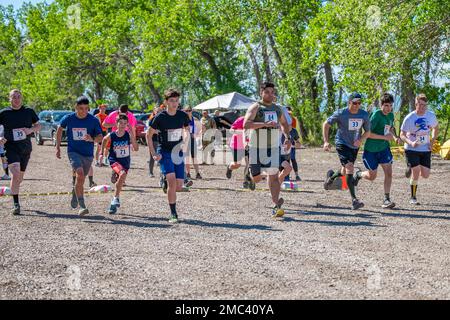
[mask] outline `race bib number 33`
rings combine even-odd
[[[20,129],[13,129],[13,139],[14,141],[18,141],[25,140],[26,138],[26,134],[25,134],[24,130]]]
[[[363,120],[364,119],[354,119],[350,118],[349,121],[349,130],[352,131],[358,131],[362,128]]]
[[[84,139],[87,134],[87,129],[85,128],[73,128],[72,130],[73,136],[73,140],[78,141],[84,140]]]

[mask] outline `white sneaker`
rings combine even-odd
[[[120,207],[120,200],[121,199],[114,197],[112,201],[111,200],[111,204],[117,207]]]
[[[1,179],[2,180],[11,180],[10,176],[6,174],[2,176]]]

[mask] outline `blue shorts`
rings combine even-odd
[[[84,176],[87,176],[91,167],[93,160],[93,155],[92,157],[80,155],[79,153],[73,152],[68,152],[68,157],[71,165],[74,171],[75,171],[80,168],[84,169],[83,170]]]
[[[160,150],[158,153],[161,154],[162,158],[160,161],[160,168],[163,175],[166,175],[171,173],[175,173],[176,179],[185,179],[185,169],[184,156],[182,151],[173,153]]]
[[[367,169],[373,171],[377,170],[379,164],[392,164],[393,162],[393,157],[389,147],[384,150],[379,152],[374,152],[364,151],[362,158],[364,164]]]

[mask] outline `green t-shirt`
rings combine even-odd
[[[386,135],[390,133],[390,128],[392,128],[394,124],[394,115],[392,112],[387,115],[383,114],[382,110],[378,109],[370,115],[371,132],[380,135]],[[366,142],[364,148],[365,151],[374,152],[379,152],[384,150],[390,146],[389,142],[385,140],[373,139],[368,138]]]
[[[249,146],[253,148],[267,149],[272,148],[277,148],[280,144],[280,140],[279,129],[271,128],[262,128],[260,129],[253,129],[250,134],[249,141]],[[259,106],[258,110],[254,119],[254,122],[267,122],[274,121],[280,124],[280,119],[283,113],[281,107],[275,104],[267,106],[260,102],[258,102]]]

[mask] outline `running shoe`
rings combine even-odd
[[[178,216],[175,214],[171,214],[169,218],[168,222],[173,223],[177,223],[178,221]]]
[[[184,186],[188,188],[192,186],[193,185],[193,181],[188,178],[186,178],[184,182]]]
[[[119,177],[119,175],[114,171],[112,171],[111,179],[111,183],[114,184],[116,183]]]
[[[386,209],[390,209],[394,208],[396,204],[388,199],[385,199],[382,205],[382,208]]]
[[[89,210],[85,207],[81,207],[78,213],[80,217],[81,216],[84,216],[88,214],[89,214]]]
[[[232,175],[232,171],[229,167],[228,165],[227,168],[226,175],[227,179],[231,179]]]
[[[243,187],[244,189],[248,189],[249,187],[249,182],[248,181],[244,181],[243,183]]]
[[[89,183],[89,187],[91,188],[97,186],[97,184],[93,181]]]
[[[197,173],[196,175],[196,179],[200,179],[199,180],[203,179],[200,173]]]
[[[324,188],[325,190],[329,190],[329,188],[333,182],[335,180],[331,178],[333,177],[334,171],[330,169],[331,170],[328,170],[324,184]]]
[[[297,182],[302,181],[302,180],[299,175],[298,176],[297,174],[295,179]]]
[[[72,195],[70,204],[71,208],[76,209],[78,206],[78,201],[75,191],[74,187],[72,190]]]
[[[11,180],[10,176],[6,174],[2,176],[1,179],[2,180]]]
[[[361,208],[364,207],[364,203],[360,201],[357,199],[353,199],[352,202],[352,210],[356,210]]]
[[[417,199],[418,198],[411,198],[410,200],[410,204],[413,205],[420,205],[420,204]]]
[[[281,207],[283,204],[284,203],[284,199],[282,198],[280,198],[277,205],[274,206],[272,210],[272,217],[282,217],[284,214],[284,210],[281,209]]]
[[[153,173],[149,173],[149,177],[152,178],[156,177],[155,176]]]
[[[20,205],[18,204],[14,204],[14,206],[12,210],[11,209],[11,214],[15,216],[21,215],[20,214]]]
[[[117,206],[112,203],[111,202],[108,212],[108,214],[116,214],[117,210]]]
[[[407,168],[405,172],[405,176],[406,178],[410,178],[412,173],[412,170],[410,165],[408,163]]]

